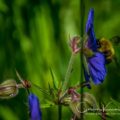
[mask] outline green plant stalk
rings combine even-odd
[[[65,76],[65,78],[62,88],[63,93],[66,89],[68,85],[68,83],[70,79],[71,73],[73,69],[73,66],[75,55],[73,52],[70,58],[70,59],[67,70]]]
[[[80,0],[80,6],[81,20],[81,29],[80,27],[81,34],[82,39],[83,37],[84,31],[84,24],[85,10],[85,5],[84,0]],[[80,79],[80,83],[79,84],[83,83],[83,82],[84,78],[83,80],[84,75],[83,77],[83,71],[82,67],[83,63],[83,52],[81,52],[80,55],[80,66],[81,70]],[[83,120],[84,119],[84,115],[82,111],[83,111],[83,104],[79,104],[81,105],[80,108],[81,109],[80,116],[80,120]],[[80,103],[83,103],[83,93],[84,91],[82,86],[80,89],[81,96]],[[83,51],[83,39],[81,41],[81,51]]]
[[[58,120],[62,120],[62,105],[58,105]]]
[[[69,79],[70,81],[71,71],[72,73],[73,66],[75,55],[73,52],[70,58],[67,70],[65,75],[65,79],[62,87],[62,95],[58,97],[60,97],[59,99],[61,102],[62,98],[63,100],[66,93],[66,89],[68,85]],[[60,105],[58,105],[58,120],[62,120],[62,106]]]

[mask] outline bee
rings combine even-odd
[[[98,51],[103,53],[105,57],[106,61],[107,64],[112,62],[114,58],[115,55],[115,51],[112,44],[110,40],[103,38],[97,40]]]

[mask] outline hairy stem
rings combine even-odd
[[[71,73],[73,69],[73,66],[75,55],[76,54],[72,53],[68,66],[67,71],[65,77],[65,79],[63,85],[62,90],[65,91],[67,86],[68,86],[68,83],[70,79]]]

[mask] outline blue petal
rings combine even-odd
[[[93,23],[94,21],[94,10],[92,9],[91,8],[88,15],[88,19],[86,25],[86,32],[88,36],[88,40],[87,44],[88,48],[89,48],[94,51],[97,51],[97,44],[95,36]]]
[[[35,94],[30,94],[28,98],[29,105],[30,115],[30,120],[41,120],[41,115],[42,117],[41,112],[39,106],[39,101],[37,97],[38,96],[33,95]]]
[[[105,62],[105,58],[103,54],[99,52],[96,52],[94,56],[90,58],[88,58],[88,66],[90,74],[90,75],[92,79],[95,84],[99,84],[103,82],[105,78],[106,74]]]

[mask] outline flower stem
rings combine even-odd
[[[67,71],[65,77],[64,84],[63,82],[62,90],[65,91],[67,86],[68,86],[68,83],[70,79],[71,74],[73,67],[73,66],[75,55],[76,54],[72,53],[68,66]]]
[[[81,37],[83,38],[84,30],[84,23],[85,11],[85,7],[84,0],[80,0],[80,8],[81,18],[80,16],[81,20],[81,26],[80,30],[81,32]],[[81,52],[80,55],[80,66],[81,70],[80,79],[80,84],[83,83],[83,71],[82,67],[83,63],[83,52]],[[79,104],[82,105],[80,107],[81,111],[80,116],[80,120],[83,120],[84,118],[84,114],[82,112],[84,108],[83,109],[83,104]],[[82,86],[80,89],[81,96],[80,103],[83,103],[83,93],[84,91]],[[81,41],[81,51],[83,51],[83,39]]]
[[[24,87],[22,83],[18,83],[20,84],[17,84],[17,88],[24,88]]]
[[[62,120],[62,106],[60,105],[58,105],[58,120]]]

